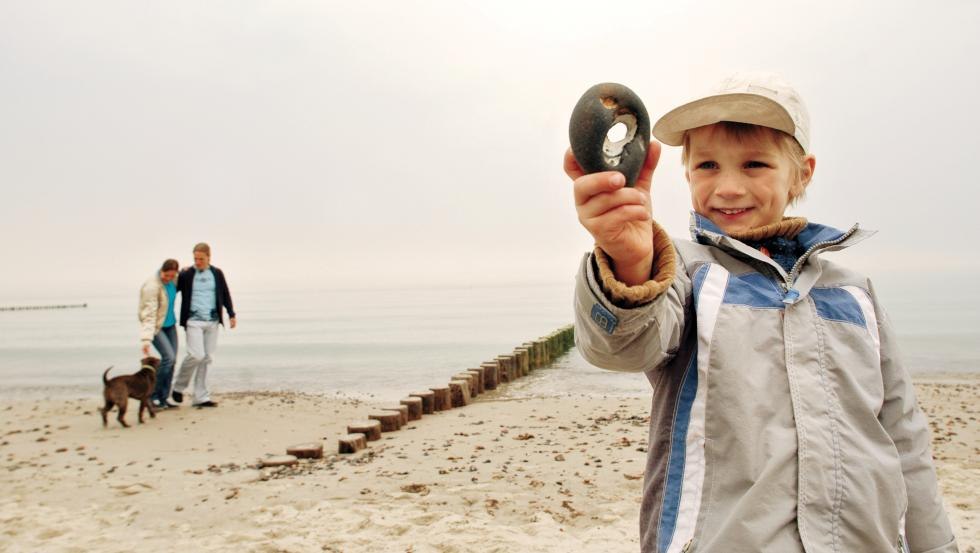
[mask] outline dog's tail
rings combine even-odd
[[[113,368],[111,365],[110,367],[106,369],[104,373],[102,378],[104,385],[108,385],[108,381],[107,376],[108,372]]]

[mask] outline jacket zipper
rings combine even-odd
[[[836,239],[827,241],[819,242],[813,245],[804,252],[796,262],[789,273],[780,285],[784,293],[789,292],[802,267],[810,255],[820,249],[839,244],[854,234],[859,229],[858,225],[854,225],[852,228]]]

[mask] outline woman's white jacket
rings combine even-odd
[[[152,341],[154,337],[161,329],[168,310],[168,298],[165,287],[157,272],[141,285],[138,312],[140,327],[140,338],[142,346],[148,346]]]

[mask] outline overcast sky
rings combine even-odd
[[[592,240],[576,221],[570,186],[560,167],[571,109],[588,86],[605,81],[623,82],[641,95],[654,119],[736,69],[780,71],[799,89],[810,109],[817,171],[807,199],[795,212],[840,228],[858,222],[881,233],[843,258],[881,279],[943,266],[962,272],[978,269],[980,100],[980,2],[817,1],[813,2],[494,1],[144,2],[0,0],[0,289],[5,300],[132,290],[168,256],[189,265],[193,243],[206,240],[234,287],[424,285],[569,280]],[[654,214],[674,235],[685,236],[690,203],[676,148],[667,148],[654,180]]]

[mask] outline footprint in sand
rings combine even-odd
[[[56,538],[65,534],[67,530],[58,528],[51,528],[40,531],[37,535],[37,539],[46,540]]]
[[[135,483],[123,483],[110,486],[118,491],[117,492],[121,495],[134,495],[148,489],[153,489],[153,486],[140,482]]]

